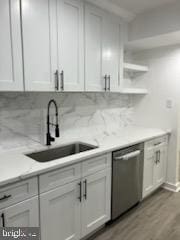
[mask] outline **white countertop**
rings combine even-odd
[[[102,154],[123,148],[137,143],[144,142],[153,138],[162,136],[171,132],[158,129],[153,129],[138,127],[127,127],[124,131],[120,131],[110,135],[104,134],[99,136],[74,139],[69,141],[63,142],[63,145],[69,143],[75,142],[75,141],[88,143],[93,145],[98,146],[98,148],[85,152],[73,155],[67,157],[44,163],[39,163],[28,157],[24,155],[24,154],[42,150],[49,148],[39,144],[32,146],[28,148],[19,149],[6,152],[0,153],[0,186],[15,182],[19,180],[25,179],[34,176],[59,168],[72,164],[77,163],[86,159]],[[59,146],[59,144],[55,144],[53,147]]]

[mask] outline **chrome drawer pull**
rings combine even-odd
[[[84,180],[85,191],[84,195],[84,199],[87,199],[87,180]]]
[[[63,70],[60,74],[61,78],[61,90],[64,91],[64,72]]]
[[[104,90],[107,91],[107,75],[105,75],[104,78],[105,82],[105,86]]]
[[[159,143],[155,143],[154,146],[157,146],[163,143],[161,142],[157,142]]]
[[[5,228],[5,214],[3,212],[1,215],[2,223],[2,227]]]
[[[11,196],[12,195],[4,195],[1,199],[0,197],[0,201],[4,201],[9,199]]]
[[[58,91],[59,89],[59,73],[58,69],[55,73],[55,90]]]
[[[78,198],[81,203],[82,199],[82,182],[81,182],[79,183],[78,183],[80,191],[79,192],[79,197]]]
[[[110,91],[111,89],[111,76],[109,74],[108,78],[109,84],[108,90]]]
[[[141,151],[139,150],[132,152],[122,156],[116,157],[115,156],[114,160],[121,160],[126,161],[130,159],[131,158],[133,158],[139,156],[141,153]]]

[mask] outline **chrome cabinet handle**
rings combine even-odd
[[[5,228],[5,214],[3,212],[1,215],[2,223],[2,227]]]
[[[159,143],[155,143],[154,146],[157,146],[161,144],[163,142],[157,142]]]
[[[157,151],[156,152],[156,158],[155,162],[156,164],[160,163],[161,151],[159,150]]]
[[[155,158],[155,164],[159,163],[158,162],[157,158],[158,160],[158,151],[156,151],[155,154],[156,155]]]
[[[105,75],[104,78],[105,82],[105,86],[104,90],[107,91],[107,75]]]
[[[158,152],[158,163],[160,163],[161,153],[160,149]]]
[[[58,91],[59,89],[59,72],[60,71],[56,70],[55,75],[55,90]]]
[[[141,151],[139,150],[132,152],[122,156],[116,157],[115,156],[114,160],[121,160],[126,161],[130,159],[131,158],[133,158],[139,156],[141,153]]]
[[[81,203],[82,199],[82,182],[81,182],[79,183],[78,183],[80,191],[79,192],[79,197],[78,198]]]
[[[84,195],[84,199],[87,199],[87,180],[84,180],[84,185],[85,187],[84,192],[85,190]]]
[[[11,196],[12,195],[4,195],[1,199],[0,197],[0,201],[4,201],[9,199]]]
[[[61,90],[64,91],[64,71],[61,71],[61,75],[60,73],[61,77]]]
[[[111,76],[109,74],[108,79],[109,86],[108,89],[110,92],[111,86]]]

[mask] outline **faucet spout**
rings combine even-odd
[[[58,116],[58,109],[56,101],[53,99],[51,100],[50,100],[48,104],[47,117],[47,132],[46,137],[47,135],[47,140],[46,145],[49,145],[47,146],[51,145],[51,142],[55,141],[55,138],[52,137],[50,131],[50,125],[55,126],[55,137],[59,137],[60,135],[59,131]],[[53,103],[55,107],[56,123],[56,124],[50,122],[50,108]]]

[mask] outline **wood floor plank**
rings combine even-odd
[[[126,214],[122,217],[111,224],[107,226],[97,234],[91,237],[90,239],[97,240],[180,240],[180,193],[174,193],[161,189],[150,197],[144,201],[134,209]]]

